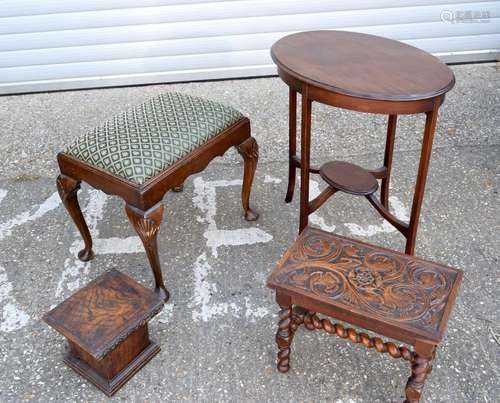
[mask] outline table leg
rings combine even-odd
[[[381,188],[380,199],[383,206],[388,210],[389,185],[392,166],[393,151],[394,145],[397,122],[397,115],[389,115],[387,133],[385,150],[384,161],[384,166],[386,169],[386,176],[382,179],[381,184]]]
[[[422,146],[416,184],[414,194],[407,237],[405,253],[411,255],[414,253],[416,237],[422,203],[426,182],[432,148],[433,141],[438,115],[438,111],[441,101],[437,99],[435,105],[432,111],[426,113],[426,120]]]
[[[311,127],[311,115],[312,103],[308,96],[308,87],[304,86],[302,93],[302,103],[301,126],[301,175],[300,198],[300,215],[299,234],[308,225],[309,206],[309,201],[310,151]]]
[[[285,200],[286,203],[290,203],[292,201],[294,192],[296,177],[296,167],[294,161],[296,154],[296,110],[297,94],[296,90],[290,87],[289,92],[289,168],[288,185],[287,192]]]

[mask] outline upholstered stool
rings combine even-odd
[[[415,403],[419,401],[426,378],[431,371],[436,348],[442,339],[462,278],[462,271],[422,260],[406,255],[311,228],[307,226],[275,268],[268,280],[268,286],[276,290],[276,300],[281,307],[279,325],[276,340],[279,349],[278,358],[278,369],[282,372],[288,372],[292,339],[298,327],[303,323],[308,330],[320,329],[394,357],[409,361],[412,366],[412,373],[406,385],[406,402]],[[320,313],[406,343],[414,347],[412,351],[404,346],[400,347],[391,342],[384,342],[378,337],[370,336],[326,319],[320,319],[316,313]]]
[[[128,276],[113,268],[97,278],[42,317],[44,321],[67,339],[69,348],[64,360],[66,364],[103,391],[106,395],[111,396],[119,390],[122,386],[160,351],[160,346],[149,339],[148,321],[162,309],[163,301],[157,294],[141,285]]]
[[[251,135],[249,120],[233,107],[197,97],[176,93],[164,93],[117,116],[79,138],[64,151],[58,154],[58,161],[61,173],[56,182],[62,201],[77,226],[85,244],[84,249],[77,254],[82,261],[88,261],[93,257],[91,236],[77,200],[77,194],[81,180],[109,194],[117,195],[124,199],[126,214],[143,242],[155,279],[155,290],[167,301],[169,294],[164,284],[158,255],[156,238],[162,221],[163,209],[162,199],[168,190],[180,190],[185,179],[192,174],[202,171],[212,159],[225,153],[228,148],[235,146],[244,159],[242,201],[246,220],[255,220],[258,216],[249,206],[250,193],[258,157],[258,145]]]

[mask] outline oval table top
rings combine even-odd
[[[338,31],[311,31],[289,35],[279,40],[272,46],[271,55],[278,67],[302,82],[339,94],[372,100],[389,101],[412,101],[428,99],[442,95],[451,89],[455,82],[454,74],[448,66],[435,57],[424,51],[398,41],[361,33]]]

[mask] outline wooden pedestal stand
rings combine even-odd
[[[104,392],[107,396],[112,396],[118,390],[156,354],[160,351],[160,347],[149,339],[147,322],[163,308],[163,301],[156,293],[147,289],[119,271],[112,269],[93,281],[45,315],[44,321],[65,337],[69,344],[69,351],[64,359],[65,363]]]

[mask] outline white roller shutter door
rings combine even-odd
[[[0,94],[50,90],[255,76],[276,74],[269,55],[269,47],[282,36],[297,31],[321,29],[337,29],[357,31],[398,39],[431,52],[449,62],[492,60],[497,59],[500,46],[500,1],[444,1],[437,4],[436,0],[358,0],[354,1],[310,0],[242,0],[220,1],[196,0],[56,0],[51,1],[29,0],[2,0],[0,4]]]

